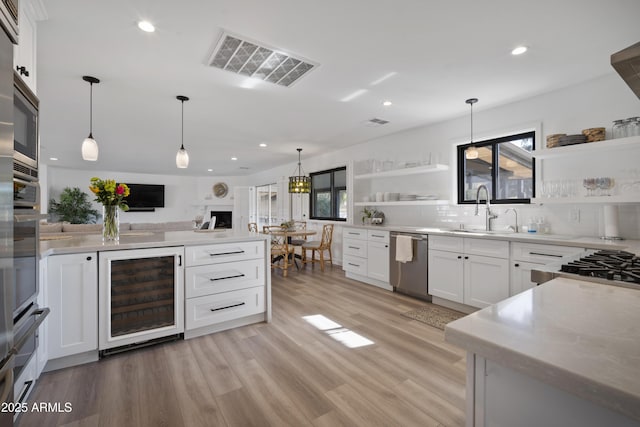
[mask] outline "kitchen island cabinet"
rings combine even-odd
[[[179,287],[175,303],[177,334],[184,331],[187,338],[258,322],[271,322],[271,279],[268,270],[267,248],[268,236],[245,232],[219,232],[203,233],[188,231],[176,231],[127,236],[122,235],[119,242],[103,243],[100,235],[84,235],[66,239],[45,241],[41,242],[42,261],[46,274],[41,276],[41,287],[47,297],[45,303],[52,310],[49,318],[45,320],[48,358],[46,371],[98,360],[100,329],[98,320],[100,311],[104,312],[110,293],[104,286],[99,296],[99,269],[104,285],[108,264],[102,262],[98,269],[98,260],[139,258],[144,261],[150,253],[176,252],[179,277],[173,282]],[[219,304],[239,299],[238,306],[220,310]],[[192,316],[194,312],[207,314],[206,318]],[[103,316],[102,329],[108,322],[108,318]]]
[[[640,358],[640,348],[637,344],[640,315],[640,292],[635,289],[562,278],[558,278],[448,324],[445,329],[445,340],[467,350],[467,426],[477,427],[503,425],[534,426],[640,426],[640,367],[637,362]]]
[[[46,287],[46,304],[50,309],[50,313],[46,320],[46,340],[48,363],[47,369],[64,367],[69,363],[97,360],[98,340],[98,283],[97,252],[83,252],[85,253],[69,254],[51,256],[46,259],[46,273],[45,282],[40,285]],[[74,355],[73,362],[66,360],[62,359]]]

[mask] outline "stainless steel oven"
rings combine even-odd
[[[37,170],[38,166],[39,147],[38,140],[38,113],[39,103],[38,99],[17,74],[14,73],[14,160],[33,169]]]
[[[39,220],[47,216],[41,215],[39,209],[39,187],[37,182],[22,180],[14,177],[14,210],[13,233],[13,269],[15,284],[13,310],[14,322],[20,318],[27,307],[35,302],[38,293],[39,227]]]

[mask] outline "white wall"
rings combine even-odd
[[[614,71],[607,75],[588,82],[507,105],[491,108],[491,99],[482,99],[474,108],[474,141],[533,124],[541,124],[542,131],[541,142],[548,133],[578,133],[584,128],[604,126],[610,132],[613,119],[640,116],[640,101]],[[302,166],[306,173],[347,165],[349,160],[359,161],[369,159],[401,161],[416,161],[431,158],[453,166],[450,173],[432,174],[403,181],[399,189],[396,181],[380,182],[378,190],[436,192],[446,198],[453,198],[452,176],[455,172],[454,148],[456,143],[467,142],[469,138],[469,115],[466,115],[434,125],[416,128],[317,156],[302,159]],[[233,187],[259,185],[285,181],[296,167],[296,162],[245,177],[186,177],[72,170],[52,167],[45,168],[47,177],[43,180],[44,194],[56,197],[65,186],[87,188],[91,176],[112,177],[126,182],[166,184],[166,208],[157,209],[155,213],[124,213],[122,222],[150,222],[192,219],[199,213],[205,212],[204,203],[209,203],[217,208],[233,207]],[[583,204],[575,206],[517,206],[521,225],[533,216],[544,216],[555,234],[598,236],[603,232],[601,206]],[[480,226],[484,224],[484,217],[474,217],[472,207],[446,206],[400,207],[383,207],[387,224],[421,226],[463,223]],[[635,157],[615,160],[598,158],[586,163],[564,163],[559,167],[545,168],[545,175],[552,179],[570,176],[580,177],[596,168],[616,176],[622,164],[637,167]],[[640,238],[640,205],[625,205],[620,208],[621,234],[628,238]],[[212,196],[212,186],[219,181],[228,183],[230,190],[227,198],[217,199]],[[513,223],[512,214],[504,215],[505,207],[499,206],[497,227]],[[356,208],[349,219],[355,223],[360,221],[360,209]],[[580,222],[569,221],[570,213],[577,208]],[[338,226],[334,242],[341,233]],[[319,222],[311,227],[318,227],[323,223]]]
[[[498,135],[535,124],[541,125],[543,135],[538,139],[544,143],[546,135],[556,133],[580,133],[582,129],[593,127],[606,127],[610,138],[612,120],[640,115],[640,101],[614,71],[607,75],[584,83],[508,105],[490,108],[491,99],[482,99],[474,108],[474,140]],[[453,198],[453,178],[455,171],[454,144],[469,141],[469,114],[431,126],[416,128],[303,160],[302,165],[307,173],[345,165],[348,158],[356,161],[370,159],[412,162],[432,157],[452,166],[449,175],[431,174],[402,181],[389,181],[375,184],[379,187],[371,190],[408,192],[422,189],[421,193],[436,192],[445,198]],[[555,234],[598,236],[603,233],[601,205],[582,204],[577,206],[530,206],[516,205],[521,224],[534,216],[544,216]],[[421,226],[463,223],[480,226],[484,225],[484,217],[474,217],[472,207],[461,207],[454,204],[449,206],[401,207],[383,207],[387,224]],[[552,179],[568,177],[580,178],[597,168],[598,173],[607,173],[614,177],[619,176],[620,162],[637,167],[635,157],[614,160],[598,158],[584,164],[564,162],[556,167],[545,168],[545,173]],[[628,238],[640,238],[640,205],[625,205],[620,208],[621,234]],[[254,175],[249,178],[254,184],[272,181],[286,177],[295,165],[291,164]],[[513,214],[504,215],[505,205],[497,208],[499,215],[497,227],[514,223]],[[569,219],[572,208],[578,210],[580,221],[574,222]],[[355,223],[361,221],[358,207],[349,219]],[[356,185],[364,185],[358,181]]]
[[[65,187],[78,187],[87,193],[93,200],[93,196],[88,189],[91,177],[97,176],[103,179],[114,179],[119,182],[146,184],[160,184],[165,185],[165,208],[156,208],[155,212],[121,212],[120,221],[130,223],[176,221],[193,220],[197,214],[204,214],[207,219],[209,210],[233,210],[234,201],[233,188],[238,185],[244,185],[247,177],[183,177],[171,175],[157,175],[104,171],[67,169],[48,166],[43,169],[41,179],[43,212],[47,212],[48,202],[52,197],[59,201],[59,195]],[[225,182],[229,187],[229,194],[223,198],[216,198],[213,194],[212,186],[218,182]],[[93,202],[96,209],[101,212],[101,204]]]

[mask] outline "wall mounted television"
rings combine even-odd
[[[130,194],[127,198],[127,201],[130,211],[155,211],[155,208],[164,207],[164,185],[150,184],[127,184],[130,189]]]

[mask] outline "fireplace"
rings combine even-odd
[[[211,217],[215,216],[216,218],[215,228],[218,229],[218,228],[231,229],[232,227],[232,211],[211,211]]]

